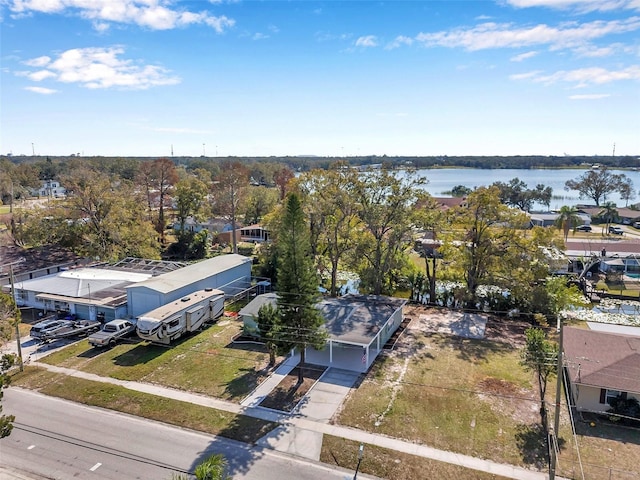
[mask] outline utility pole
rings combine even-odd
[[[561,400],[563,369],[563,328],[561,315],[558,315],[557,322],[557,328],[559,335],[559,344],[557,358],[557,371],[556,394],[555,402],[554,423],[553,437],[555,438],[555,447],[558,447],[559,443],[559,438],[558,436]],[[554,480],[555,478],[557,461],[557,452],[553,445],[551,445],[551,457],[549,477],[550,480]]]
[[[19,326],[19,322],[16,322],[16,336],[17,348],[19,364],[19,368],[22,373],[23,370],[23,360],[21,346],[21,342]],[[14,280],[13,269],[13,265],[10,265],[10,280],[11,286],[12,296],[16,310],[18,309],[16,300]]]
[[[353,479],[353,480],[357,480],[357,477],[362,459],[363,457],[364,445],[360,443],[358,454],[358,460],[357,465]]]

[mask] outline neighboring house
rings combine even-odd
[[[237,242],[260,243],[266,242],[270,240],[270,236],[269,231],[258,224],[249,226],[237,228],[235,232],[235,237]],[[231,244],[232,235],[231,226],[217,234],[217,241],[220,243]]]
[[[59,182],[54,180],[48,180],[43,182],[42,186],[38,190],[32,191],[32,194],[36,196],[47,197],[64,197],[67,193],[65,188],[61,186]]]
[[[86,266],[90,261],[76,255],[68,250],[61,247],[53,246],[49,246],[35,247],[26,249],[13,245],[0,245],[0,286],[9,284],[11,270],[13,273],[14,281],[17,282],[56,273],[80,265]]]
[[[556,222],[560,214],[556,212],[530,212],[529,214],[531,226],[551,227],[556,226]],[[591,218],[589,215],[582,213],[577,214],[578,220],[577,225],[591,225]]]
[[[240,238],[242,242],[261,243],[266,242],[270,239],[270,235],[268,230],[262,227],[261,225],[256,224],[249,226],[240,228]]]
[[[640,221],[640,211],[624,207],[616,208],[617,215],[616,218],[612,219],[613,223],[619,223],[627,225],[631,225],[636,221]],[[578,205],[577,209],[584,214],[589,215],[591,219],[600,218],[604,208],[591,205]]]
[[[224,291],[226,295],[231,297],[237,294],[241,294],[251,287],[251,258],[235,254],[218,256],[192,264],[174,271],[153,277],[145,281],[130,285],[127,289],[128,312],[131,317],[135,317],[181,298],[195,291],[210,288],[218,289]]]
[[[609,331],[590,330],[572,327],[564,327],[563,346],[565,366],[570,384],[570,394],[574,405],[580,411],[606,412],[612,399],[618,396],[640,399],[640,334],[632,334],[630,330],[608,326]]]
[[[309,346],[306,351],[306,361],[310,363],[360,372],[366,372],[403,320],[403,307],[408,300],[390,297],[367,295],[347,295],[342,297],[332,298],[324,298],[317,306],[324,316],[328,337],[326,347],[322,350],[317,350]],[[246,332],[257,334],[256,318],[260,307],[268,303],[276,305],[277,293],[269,293],[258,296],[238,312],[243,320]]]
[[[111,269],[107,268],[81,268],[64,270],[53,274],[15,282],[17,304],[22,307],[29,307],[51,312],[67,312],[75,315],[80,319],[109,321],[118,318],[124,318],[127,314],[127,299],[126,286],[143,281],[151,277],[151,273],[144,273]]]
[[[195,233],[198,233],[205,230],[212,234],[216,232],[224,231],[227,227],[231,228],[223,221],[215,219],[211,219],[200,221],[190,216],[185,219],[184,227],[184,231]],[[172,228],[176,231],[180,231],[181,225],[179,221],[175,221]]]

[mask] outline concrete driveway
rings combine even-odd
[[[330,420],[338,410],[357,381],[360,375],[359,373],[333,368],[329,368],[319,379],[292,413],[293,416],[300,417],[314,421],[328,424]],[[259,445],[280,451],[319,461],[322,444],[322,433],[288,425],[284,425],[275,429],[257,442]]]

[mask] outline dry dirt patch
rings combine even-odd
[[[304,366],[304,379],[302,384],[298,384],[298,374],[300,366],[295,367],[288,375],[283,378],[280,382],[261,402],[260,406],[280,411],[291,412],[304,397],[324,372],[327,368],[320,366],[308,364]]]

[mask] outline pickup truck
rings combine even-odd
[[[136,325],[129,321],[120,319],[116,319],[105,324],[100,331],[94,333],[88,337],[89,344],[95,347],[103,347],[108,346],[113,348],[119,339],[125,336],[131,335],[135,331]]]

